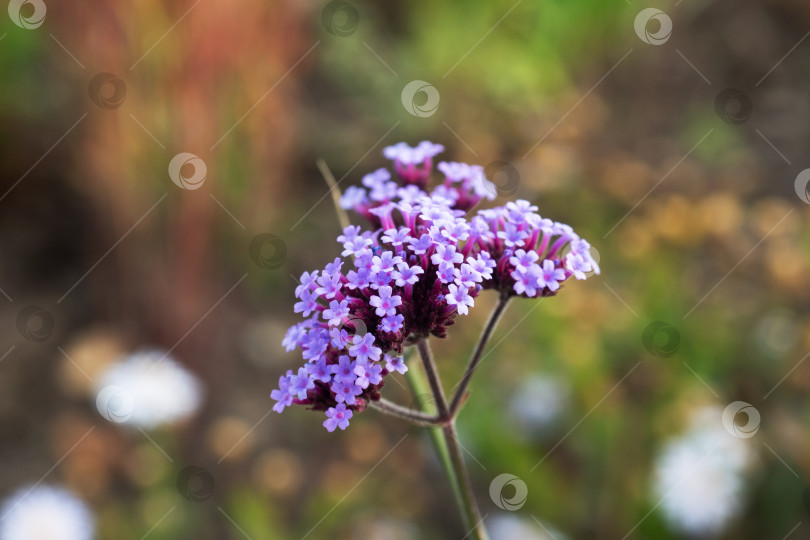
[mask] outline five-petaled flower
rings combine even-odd
[[[326,411],[327,419],[323,424],[329,432],[333,432],[337,428],[344,430],[349,426],[349,420],[353,417],[353,412],[347,408],[343,402],[335,406],[330,408]]]
[[[396,295],[392,295],[393,291],[391,287],[386,285],[379,288],[377,295],[372,295],[369,304],[376,308],[376,313],[379,317],[383,317],[396,314],[396,306],[402,305],[401,297]]]

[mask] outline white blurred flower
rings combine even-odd
[[[388,517],[379,516],[366,519],[357,524],[352,537],[358,540],[414,540],[420,537],[417,528],[410,522],[404,520]]]
[[[564,378],[539,374],[534,374],[522,381],[511,398],[510,405],[511,417],[519,424],[520,432],[539,435],[551,428],[561,417],[568,407],[571,390]]]
[[[541,525],[539,522],[522,518],[513,514],[499,515],[486,519],[486,527],[492,540],[566,540],[566,537],[559,532],[551,528],[547,525]]]
[[[40,486],[33,488],[27,487],[21,489],[9,497],[0,508],[0,540],[91,540],[94,535],[94,518],[83,502],[67,491],[62,489],[48,486]]]
[[[161,351],[147,351],[133,354],[108,369],[96,383],[98,411],[108,420],[118,423],[125,423],[148,429],[182,420],[196,412],[202,400],[202,385],[194,375]]]
[[[766,353],[773,358],[783,358],[795,345],[799,337],[800,326],[798,322],[799,318],[796,313],[785,309],[770,309],[760,318],[756,325],[754,335],[757,344],[762,352]]]
[[[691,534],[715,535],[721,532],[732,518],[737,516],[742,509],[745,469],[751,465],[754,455],[747,440],[732,436],[724,428],[722,422],[722,409],[718,407],[704,407],[696,411],[685,434],[667,444],[656,460],[653,487],[656,499],[661,501],[661,509],[668,522],[676,529]]]

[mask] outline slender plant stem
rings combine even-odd
[[[478,540],[489,540],[476,502],[469,476],[458,441],[454,421],[449,415],[448,405],[443,391],[427,339],[423,339],[416,343],[435,399],[439,417],[447,420],[441,430],[449,456],[450,465],[453,471],[451,478],[454,477],[458,483],[458,489],[455,493],[464,522],[472,538]]]
[[[436,405],[438,412],[438,416],[443,419],[449,418],[449,411],[446,398],[440,382],[439,377],[427,338],[417,341],[417,346],[431,389],[433,396],[436,401]]]
[[[499,299],[486,324],[465,372],[450,403],[449,410],[450,419],[456,417],[465,398],[467,389],[474,373],[483,356],[483,352],[492,334],[507,306],[510,298],[509,294],[502,294]]]
[[[445,421],[437,415],[431,415],[422,411],[414,410],[381,398],[378,400],[369,402],[369,406],[389,415],[404,419],[421,426],[441,426]]]
[[[458,477],[450,459],[449,451],[441,429],[437,427],[431,426],[426,428],[435,449],[441,465],[449,479],[454,498],[459,504],[463,500]],[[435,400],[429,390],[424,371],[418,363],[413,363],[405,375],[413,394],[416,398],[419,407],[426,412],[435,409]]]
[[[461,505],[466,514],[466,524],[471,538],[478,540],[488,540],[488,534],[486,530],[472,489],[468,471],[462,455],[454,420],[451,420],[441,429],[448,448],[450,460],[457,475],[461,487],[460,492],[462,498]]]
[[[350,221],[346,212],[340,205],[341,191],[331,171],[325,161],[319,158],[316,162],[317,167],[323,176],[329,187],[332,198],[339,222],[342,228],[344,229],[350,225]]]

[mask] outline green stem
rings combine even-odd
[[[454,494],[467,530],[475,535],[470,537],[479,540],[489,540],[476,502],[469,476],[458,441],[454,420],[449,415],[448,405],[439,378],[427,339],[422,339],[416,344],[438,409],[438,416],[447,421],[440,430],[448,455],[449,464],[444,462],[445,468],[448,476],[455,480],[456,486]]]
[[[440,427],[429,427],[426,428],[443,469],[446,473],[450,482],[454,498],[460,506],[463,499],[455,469],[452,464],[448,447]],[[427,383],[426,377],[424,372],[418,364],[414,362],[409,364],[409,368],[405,375],[410,387],[412,393],[416,398],[418,406],[422,411],[428,412],[433,401]]]
[[[486,324],[469,363],[453,397],[449,409],[450,418],[456,418],[466,396],[467,390],[473,375],[478,365],[482,359],[484,350],[493,332],[505,310],[510,299],[509,294],[502,294],[495,308],[492,312]]]
[[[459,493],[461,497],[457,502],[463,513],[469,533],[473,533],[472,538],[479,540],[488,540],[488,534],[485,528],[472,488],[471,483],[458,440],[458,436],[455,425],[455,420],[450,420],[442,429],[443,438],[448,449],[451,464],[460,484]]]
[[[435,400],[439,418],[449,419],[449,409],[434,361],[428,340],[425,338],[417,342],[417,349],[419,352],[428,381],[430,385],[432,394]]]

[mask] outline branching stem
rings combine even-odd
[[[431,427],[435,433],[441,432],[441,437],[435,440],[439,453],[445,457],[442,462],[453,487],[453,491],[470,538],[477,540],[489,540],[475,498],[469,475],[458,440],[458,436],[455,425],[455,420],[465,399],[472,376],[483,358],[483,353],[493,332],[505,310],[510,298],[509,294],[502,294],[486,324],[463,376],[449,405],[445,395],[427,338],[420,339],[416,344],[432,394],[432,398],[438,414],[432,415],[425,412],[408,408],[382,399],[370,402],[370,406],[384,413],[407,420],[417,425]]]
[[[445,421],[437,415],[431,415],[424,412],[408,408],[382,398],[378,400],[369,402],[369,406],[378,410],[383,413],[403,419],[422,426],[441,426]]]
[[[451,418],[455,419],[463,403],[466,396],[466,392],[472,377],[478,365],[482,359],[484,350],[492,334],[507,306],[510,298],[509,294],[502,294],[499,299],[498,303],[489,318],[480,337],[469,363],[453,397],[449,407],[449,413]]]

